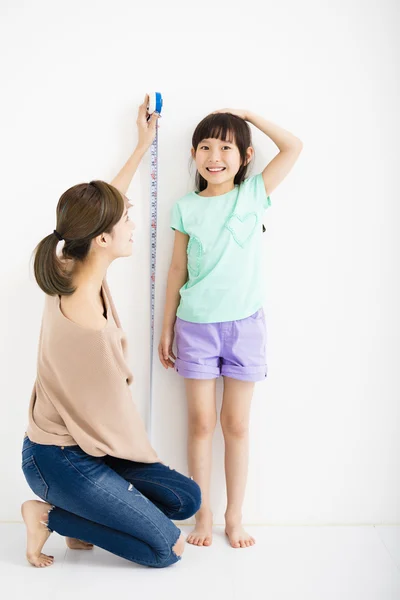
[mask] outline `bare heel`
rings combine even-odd
[[[41,553],[44,545],[51,533],[47,526],[49,513],[53,507],[47,503],[35,500],[31,500],[23,503],[21,507],[21,513],[26,526],[27,536],[27,545],[26,556],[30,564],[36,567],[46,567],[52,565],[55,557]]]

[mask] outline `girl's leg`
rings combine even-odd
[[[242,528],[242,507],[247,479],[249,446],[249,421],[250,409],[254,388],[254,382],[242,381],[228,377],[224,377],[224,387],[223,400],[220,419],[225,442],[225,467],[227,494],[227,508],[225,514],[226,532],[233,548],[252,546],[256,541]]]
[[[212,526],[213,518],[210,503],[210,485],[212,454],[212,441],[217,419],[216,406],[216,379],[191,379],[185,378],[185,382],[188,405],[188,461],[189,473],[201,488],[202,503],[200,509],[196,514],[196,528],[187,536],[187,542],[199,546],[209,546],[212,542]]]

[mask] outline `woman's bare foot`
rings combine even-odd
[[[66,537],[66,542],[67,546],[71,549],[84,550],[89,550],[93,548],[93,544],[74,538]]]
[[[188,535],[187,540],[188,543],[199,546],[210,546],[212,543],[212,533],[213,517],[212,513],[210,509],[200,509],[196,514],[195,518],[196,520],[196,525],[194,530]]]
[[[230,543],[233,548],[244,548],[252,546],[255,544],[255,539],[246,532],[243,527],[241,523],[241,515],[228,515],[226,512],[225,516],[226,524],[225,532],[229,539]]]
[[[36,567],[44,567],[52,565],[55,557],[46,555],[41,552],[44,545],[51,533],[47,528],[48,514],[52,507],[50,504],[35,500],[31,500],[23,503],[21,507],[21,513],[25,523],[27,532],[27,548],[26,555],[29,563]]]

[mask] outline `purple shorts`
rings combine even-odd
[[[253,382],[264,380],[267,376],[266,353],[266,328],[264,311],[261,307],[257,312],[249,317],[240,320],[216,323],[195,323],[176,318],[175,329],[175,338],[177,349],[175,369],[181,376],[191,379],[213,379],[221,375],[240,380]]]

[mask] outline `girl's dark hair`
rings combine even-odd
[[[88,255],[92,240],[102,233],[112,233],[113,226],[121,219],[125,209],[125,200],[122,194],[113,186],[103,181],[98,180],[73,186],[63,193],[59,200],[56,211],[56,231],[66,240],[61,252],[64,261],[57,256],[57,246],[59,241],[54,233],[47,236],[37,245],[34,251],[34,276],[41,289],[48,295],[70,295],[74,293],[76,288],[72,285],[73,272],[65,266],[67,258],[73,261],[84,262]]]
[[[244,180],[246,176],[249,164],[245,164],[247,148],[252,145],[251,134],[250,128],[247,122],[242,118],[230,113],[216,113],[206,116],[197,126],[192,137],[192,145],[196,153],[199,144],[203,139],[214,138],[236,144],[239,150],[241,161],[241,165],[234,179],[234,184],[240,185]],[[195,184],[198,191],[202,191],[207,188],[207,182],[196,170]]]

